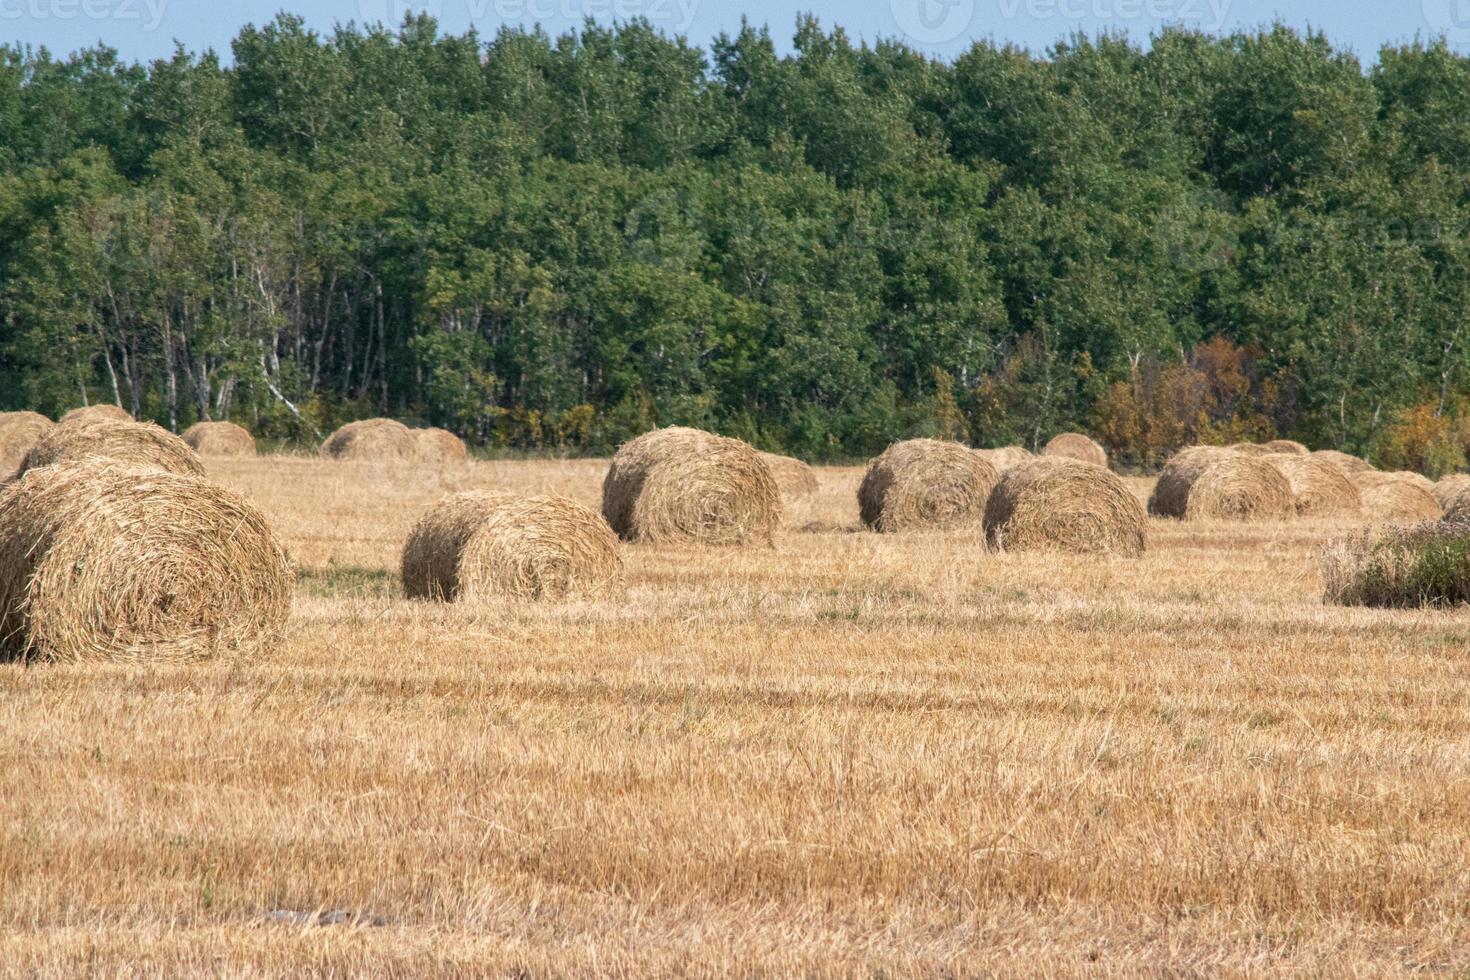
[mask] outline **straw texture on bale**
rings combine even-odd
[[[277,640],[289,612],[292,578],[286,556],[261,512],[239,495],[201,478],[93,459],[85,463],[35,468],[0,492],[0,659],[162,661],[183,660],[232,651],[252,651]]]
[[[1385,471],[1369,470],[1355,473],[1352,478],[1355,483],[1365,486],[1370,486],[1386,481],[1393,481],[1406,483],[1434,493],[1435,482],[1420,473],[1412,471]]]
[[[1033,454],[1021,446],[1012,445],[993,449],[976,451],[992,465],[998,473],[1002,474],[1008,470],[1036,458]]]
[[[1316,458],[1323,459],[1336,465],[1346,474],[1350,477],[1357,473],[1374,471],[1374,467],[1365,460],[1355,456],[1335,450],[1316,450],[1309,454]]]
[[[603,483],[603,514],[614,531],[624,539],[651,543],[684,541],[715,545],[736,545],[754,541],[771,541],[783,518],[782,499],[774,476],[755,449],[742,441],[686,427],[671,427],[646,433],[619,447]]]
[[[1234,444],[1228,447],[1232,450],[1247,455],[1264,457],[1273,454],[1274,450],[1270,449],[1266,445],[1246,442]]]
[[[1470,487],[1470,474],[1451,474],[1443,477],[1435,483],[1433,492],[1443,508],[1448,508],[1451,502],[1464,490]]]
[[[1360,494],[1355,484],[1343,474],[1339,468],[1324,460],[1301,454],[1279,453],[1262,457],[1288,480],[1297,516],[1318,517],[1352,515],[1360,512],[1361,505]]]
[[[0,480],[5,480],[16,474],[26,455],[39,439],[52,429],[55,424],[45,416],[31,411],[0,412]]]
[[[238,424],[227,421],[201,421],[190,426],[182,435],[184,442],[202,457],[247,457],[256,455],[256,443],[250,432]]]
[[[1070,432],[1060,434],[1052,438],[1042,450],[1042,455],[1067,457],[1107,467],[1108,461],[1107,453],[1100,444],[1084,434]]]
[[[1181,450],[1168,460],[1160,474],[1148,502],[1148,512],[1154,516],[1183,518],[1186,513],[1190,488],[1208,466],[1232,453],[1228,449],[1216,446],[1193,446]]]
[[[62,415],[60,422],[69,423],[98,420],[127,421],[133,421],[131,414],[115,404],[102,403],[88,406],[74,408]]]
[[[787,456],[760,451],[759,456],[771,472],[783,496],[790,497],[802,497],[814,493],[820,488],[815,472],[810,465],[800,460]]]
[[[880,533],[928,529],[978,528],[983,525],[986,505],[999,476],[994,466],[977,453],[957,443],[928,439],[911,439],[891,445],[869,463],[858,492],[861,521]]]
[[[205,471],[199,456],[179,437],[154,424],[106,419],[61,422],[39,439],[28,453],[21,467],[21,473],[41,466],[74,463],[91,458],[102,459],[138,466],[152,467],[176,474],[202,476]]]
[[[1117,476],[1105,468],[1061,457],[1040,458],[1010,469],[1000,479],[990,496],[983,521],[990,545],[1001,550],[1039,550],[1136,556],[1145,551],[1147,518],[1142,505]]]
[[[463,440],[453,433],[441,428],[426,428],[411,430],[417,442],[418,456],[427,462],[451,463],[465,463],[468,458],[467,448]]]
[[[407,597],[471,603],[499,598],[522,599],[551,599],[594,594],[608,585],[622,570],[617,538],[604,519],[593,510],[559,495],[521,497],[496,491],[470,491],[447,496],[419,520],[407,540],[401,559],[402,580]]]
[[[1305,455],[1309,454],[1309,448],[1297,441],[1288,439],[1275,439],[1264,444],[1267,449],[1274,453],[1285,454]]]
[[[1406,525],[1378,525],[1326,543],[1321,557],[1326,602],[1339,604],[1397,608],[1462,605],[1470,601],[1470,523],[1459,521],[1436,521]]]
[[[1431,520],[1442,516],[1442,508],[1432,491],[1399,473],[1363,473],[1355,476],[1354,482],[1359,491],[1364,516],[1377,521],[1411,522]]]
[[[410,429],[394,419],[375,418],[348,423],[330,434],[321,446],[321,455],[328,458],[353,461],[411,461],[419,455],[418,443]]]
[[[1470,485],[1450,494],[1446,497],[1442,506],[1442,519],[1447,522],[1456,523],[1470,523]]]

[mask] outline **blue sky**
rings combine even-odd
[[[856,38],[896,37],[938,56],[954,56],[979,37],[1011,41],[1039,50],[1075,31],[1121,30],[1142,41],[1164,24],[1178,24],[1215,32],[1248,29],[1279,20],[1295,26],[1321,28],[1337,45],[1354,49],[1364,61],[1372,61],[1381,44],[1444,35],[1462,52],[1470,55],[1470,0],[1316,0],[1287,4],[1261,0],[871,0],[864,2],[815,1],[796,8],[769,0],[357,0],[83,0],[0,0],[0,39],[67,52],[102,41],[119,49],[125,58],[143,60],[169,55],[176,39],[195,52],[212,46],[227,58],[229,41],[243,24],[268,22],[281,8],[302,15],[314,27],[326,31],[336,23],[382,21],[397,24],[406,10],[433,12],[447,31],[460,32],[473,25],[488,36],[505,24],[529,26],[539,22],[553,33],[575,26],[587,16],[604,23],[642,16],[668,32],[684,34],[701,46],[718,33],[737,29],[742,13],[755,23],[767,23],[782,46],[788,48],[797,9],[810,10],[826,25],[841,24]]]

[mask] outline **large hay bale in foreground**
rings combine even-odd
[[[1002,474],[1010,469],[1035,459],[1035,455],[1019,445],[1012,445],[991,449],[975,450],[995,468],[998,474]]]
[[[1099,443],[1082,433],[1068,432],[1053,437],[1042,450],[1041,454],[1045,456],[1061,456],[1106,467],[1108,463],[1107,453]]]
[[[38,440],[27,454],[21,468],[21,473],[43,466],[76,463],[93,457],[136,466],[152,467],[176,474],[202,476],[205,470],[201,459],[182,439],[154,424],[106,419],[85,419],[60,423]]]
[[[870,462],[858,491],[861,521],[879,532],[982,527],[989,495],[1000,477],[995,468],[978,454],[957,443],[923,438],[896,442]]]
[[[1281,454],[1308,455],[1310,451],[1304,444],[1294,440],[1286,439],[1275,439],[1267,442],[1263,445],[1273,453]]]
[[[347,461],[412,461],[418,456],[418,443],[410,429],[396,420],[384,418],[375,418],[351,422],[337,429],[325,439],[319,451],[323,457]]]
[[[1062,457],[1042,457],[1010,469],[1001,478],[990,495],[983,521],[991,546],[1003,550],[1044,550],[1136,556],[1145,551],[1147,518],[1142,505],[1117,476],[1105,468]]]
[[[1374,471],[1374,467],[1365,460],[1355,456],[1335,450],[1315,450],[1309,454],[1314,457],[1325,460],[1339,467],[1345,475],[1351,477],[1358,473]]]
[[[597,593],[617,577],[621,567],[617,536],[599,514],[564,497],[553,495],[522,497],[500,492],[472,491],[448,495],[420,519],[412,531],[402,552],[401,575],[407,597],[470,603],[498,598],[553,599]]]
[[[200,421],[185,430],[181,437],[186,444],[202,457],[251,457],[257,454],[256,443],[250,432],[238,424],[227,421]]]
[[[1288,479],[1262,457],[1216,447],[1193,447],[1176,454],[1161,474],[1149,503],[1149,512],[1156,515],[1192,519],[1253,520],[1279,520],[1295,515],[1292,491]]]
[[[1433,491],[1442,508],[1447,512],[1452,502],[1464,491],[1470,488],[1470,474],[1451,474],[1443,477],[1435,483]]]
[[[417,444],[419,458],[429,462],[452,464],[466,463],[468,459],[467,447],[462,439],[453,433],[441,428],[425,428],[412,431]]]
[[[132,415],[122,408],[114,404],[101,403],[93,405],[74,408],[62,415],[60,423],[70,423],[99,420],[122,421],[133,421]]]
[[[0,480],[5,480],[16,474],[30,449],[56,425],[49,418],[36,412],[18,411],[0,413]]]
[[[816,492],[819,488],[819,483],[815,472],[810,465],[800,460],[787,456],[760,451],[759,456],[771,472],[783,496],[794,498],[806,496]]]
[[[277,639],[289,612],[292,578],[286,555],[260,511],[239,495],[201,478],[104,461],[32,469],[0,493],[0,659],[167,661],[256,649]]]
[[[653,543],[687,541],[713,545],[736,545],[755,540],[770,542],[782,519],[782,501],[776,479],[755,449],[742,441],[686,427],[670,427],[643,434],[619,447],[603,483],[603,514],[614,531],[624,539]]]
[[[1418,482],[1400,473],[1373,473],[1356,474],[1353,480],[1359,491],[1363,514],[1374,521],[1414,522],[1431,520],[1441,516],[1443,510],[1431,489],[1427,489]]]
[[[1347,516],[1359,513],[1361,508],[1360,494],[1355,484],[1344,475],[1339,468],[1328,461],[1303,454],[1279,453],[1262,457],[1288,480],[1297,516],[1311,517]]]
[[[1470,522],[1429,522],[1415,525],[1371,527],[1329,542],[1323,549],[1322,568],[1327,603],[1397,608],[1429,606],[1461,605],[1470,602]]]

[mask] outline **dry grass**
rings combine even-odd
[[[1151,521],[1149,552],[1131,560],[1038,553],[984,554],[981,532],[857,534],[857,469],[819,469],[820,492],[795,504],[774,548],[708,552],[677,545],[626,548],[627,593],[604,601],[464,607],[403,601],[395,584],[399,551],[414,519],[449,490],[560,492],[595,507],[605,462],[475,463],[451,473],[271,458],[209,461],[210,472],[261,504],[303,568],[286,642],[265,655],[154,669],[110,665],[0,666],[0,975],[641,976],[1244,975],[1397,976],[1470,970],[1467,741],[1470,737],[1470,626],[1463,611],[1324,607],[1318,557],[1323,540],[1354,525],[1320,519],[1249,523]],[[370,910],[382,928],[262,926],[266,910]]]

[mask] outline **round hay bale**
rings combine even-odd
[[[1458,523],[1465,523],[1470,522],[1470,483],[1466,483],[1459,489],[1449,494],[1444,500],[1442,518],[1445,522]]]
[[[1435,483],[1433,491],[1441,506],[1447,508],[1451,501],[1463,490],[1470,487],[1470,474],[1451,474],[1443,477]]]
[[[419,457],[425,461],[450,464],[462,464],[468,461],[467,448],[463,440],[453,433],[441,428],[426,428],[411,430],[417,443]]]
[[[1361,501],[1358,489],[1336,466],[1325,460],[1302,454],[1278,453],[1263,458],[1287,479],[1290,486],[1296,513],[1304,517],[1319,517],[1353,515],[1360,512]]]
[[[858,491],[861,519],[868,527],[880,532],[971,527],[982,527],[986,504],[999,476],[995,468],[977,453],[957,443],[923,438],[896,442],[870,462]]]
[[[290,605],[292,576],[287,557],[260,511],[238,494],[200,478],[101,460],[33,469],[0,493],[0,659],[164,661],[191,659],[228,651],[251,651],[274,642],[285,624]]]
[[[1352,478],[1355,484],[1362,486],[1376,485],[1388,480],[1411,484],[1433,494],[1435,483],[1422,474],[1412,471],[1386,471],[1368,470],[1353,474]]]
[[[1001,550],[1040,550],[1137,556],[1145,551],[1147,518],[1141,503],[1112,471],[1064,457],[1043,457],[1013,468],[1004,473],[990,495],[983,519],[990,545]]]
[[[65,413],[60,419],[60,423],[71,423],[96,420],[133,421],[133,417],[129,412],[114,404],[101,403],[88,406],[74,408]]]
[[[1229,455],[1231,451],[1223,447],[1213,446],[1193,446],[1181,450],[1168,460],[1160,474],[1148,502],[1148,512],[1154,516],[1183,518],[1186,513],[1190,488],[1207,467],[1214,462]]]
[[[1364,515],[1372,520],[1401,522],[1433,520],[1442,516],[1442,508],[1432,491],[1414,480],[1401,473],[1359,473],[1353,479],[1359,491]]]
[[[618,576],[621,566],[617,537],[599,513],[564,497],[553,495],[522,497],[495,491],[469,491],[446,496],[416,523],[402,552],[401,575],[407,597],[470,603],[498,598],[553,599],[596,593]]]
[[[182,439],[154,424],[106,419],[85,419],[60,423],[39,439],[27,454],[20,469],[22,473],[43,466],[74,463],[90,458],[104,459],[141,467],[151,467],[182,475],[203,476],[205,471],[200,458]]]
[[[1309,454],[1316,458],[1323,459],[1336,465],[1347,475],[1351,478],[1355,473],[1373,471],[1374,467],[1365,460],[1355,456],[1335,450],[1316,450]]]
[[[211,457],[249,457],[257,454],[255,440],[248,430],[237,424],[227,421],[200,421],[189,427],[182,435],[183,441],[200,456]]]
[[[38,413],[26,411],[0,413],[0,480],[5,480],[16,474],[26,455],[35,443],[54,427],[55,423],[45,416]]]
[[[1036,458],[1033,454],[1021,446],[1013,445],[992,449],[975,450],[995,468],[998,474],[1002,474],[1012,468]]]
[[[1042,450],[1042,455],[1067,457],[1106,467],[1108,463],[1108,456],[1102,446],[1085,434],[1069,432],[1054,436]]]
[[[814,470],[806,462],[787,456],[760,451],[759,456],[771,472],[782,495],[786,497],[803,497],[816,492],[819,488],[819,483]]]
[[[1227,447],[1233,451],[1247,455],[1263,457],[1273,454],[1274,451],[1264,445],[1246,442],[1240,442]]]
[[[1275,439],[1264,443],[1265,447],[1274,453],[1281,454],[1308,455],[1310,450],[1303,444],[1289,439]]]
[[[614,531],[624,539],[653,543],[687,541],[713,545],[739,545],[755,539],[770,542],[782,519],[782,500],[775,478],[755,449],[741,441],[690,428],[670,427],[643,434],[619,447],[603,483],[603,514]]]
[[[410,429],[396,420],[384,418],[374,418],[349,423],[332,432],[323,443],[320,452],[323,457],[348,461],[408,461],[418,456],[418,443]]]

